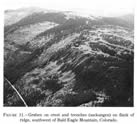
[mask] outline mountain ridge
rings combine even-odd
[[[133,78],[134,56],[134,23],[130,23],[121,17],[94,17],[90,18],[76,15],[76,17],[72,14],[70,17],[70,12],[67,16],[65,12],[60,12],[46,11],[38,9],[38,10],[33,9],[27,14],[22,10],[25,13],[21,14],[18,11],[9,15],[9,18],[4,18],[11,21],[8,26],[5,22],[4,33],[4,75],[14,86],[22,96],[28,106],[100,106],[133,106]],[[15,92],[9,86],[5,79],[4,84],[4,106],[23,106],[22,102]],[[19,14],[15,20],[13,18],[16,14],[17,13]],[[6,17],[7,12],[5,14]]]

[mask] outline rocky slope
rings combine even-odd
[[[18,95],[7,82],[7,80],[11,82],[21,95],[28,106],[101,106],[133,106],[133,84],[134,42],[134,22],[128,21],[126,20],[126,16],[114,18],[106,17],[81,16],[73,14],[72,12],[65,12],[49,11],[42,9],[29,8],[29,9],[10,10],[5,12],[4,42],[4,106],[25,106]]]

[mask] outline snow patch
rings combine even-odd
[[[89,14],[80,12],[75,12],[69,11],[71,12],[64,12],[64,13],[66,16],[67,21],[69,19],[74,19],[83,17],[86,18],[93,20],[97,19]]]

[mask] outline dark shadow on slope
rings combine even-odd
[[[12,63],[9,59],[9,63],[7,60],[6,64],[7,63],[5,67],[4,68],[4,75],[13,83],[15,83],[17,80],[18,79],[27,72],[31,70],[36,67],[37,67],[37,63],[33,63],[34,60],[43,52],[43,48],[39,48],[39,49],[34,50],[30,55],[26,57],[25,55],[25,57],[21,55],[19,54],[21,53],[17,53],[17,55],[15,54],[13,54],[12,59],[13,59]]]

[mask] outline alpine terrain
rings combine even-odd
[[[120,107],[129,106],[133,106],[133,87],[134,43],[134,16],[130,14],[117,17],[98,17],[90,15],[85,15],[69,11],[56,11],[37,8],[24,8],[16,10],[5,10],[4,39],[4,106],[57,106],[72,106],[89,107],[102,106],[110,107],[122,106]]]

